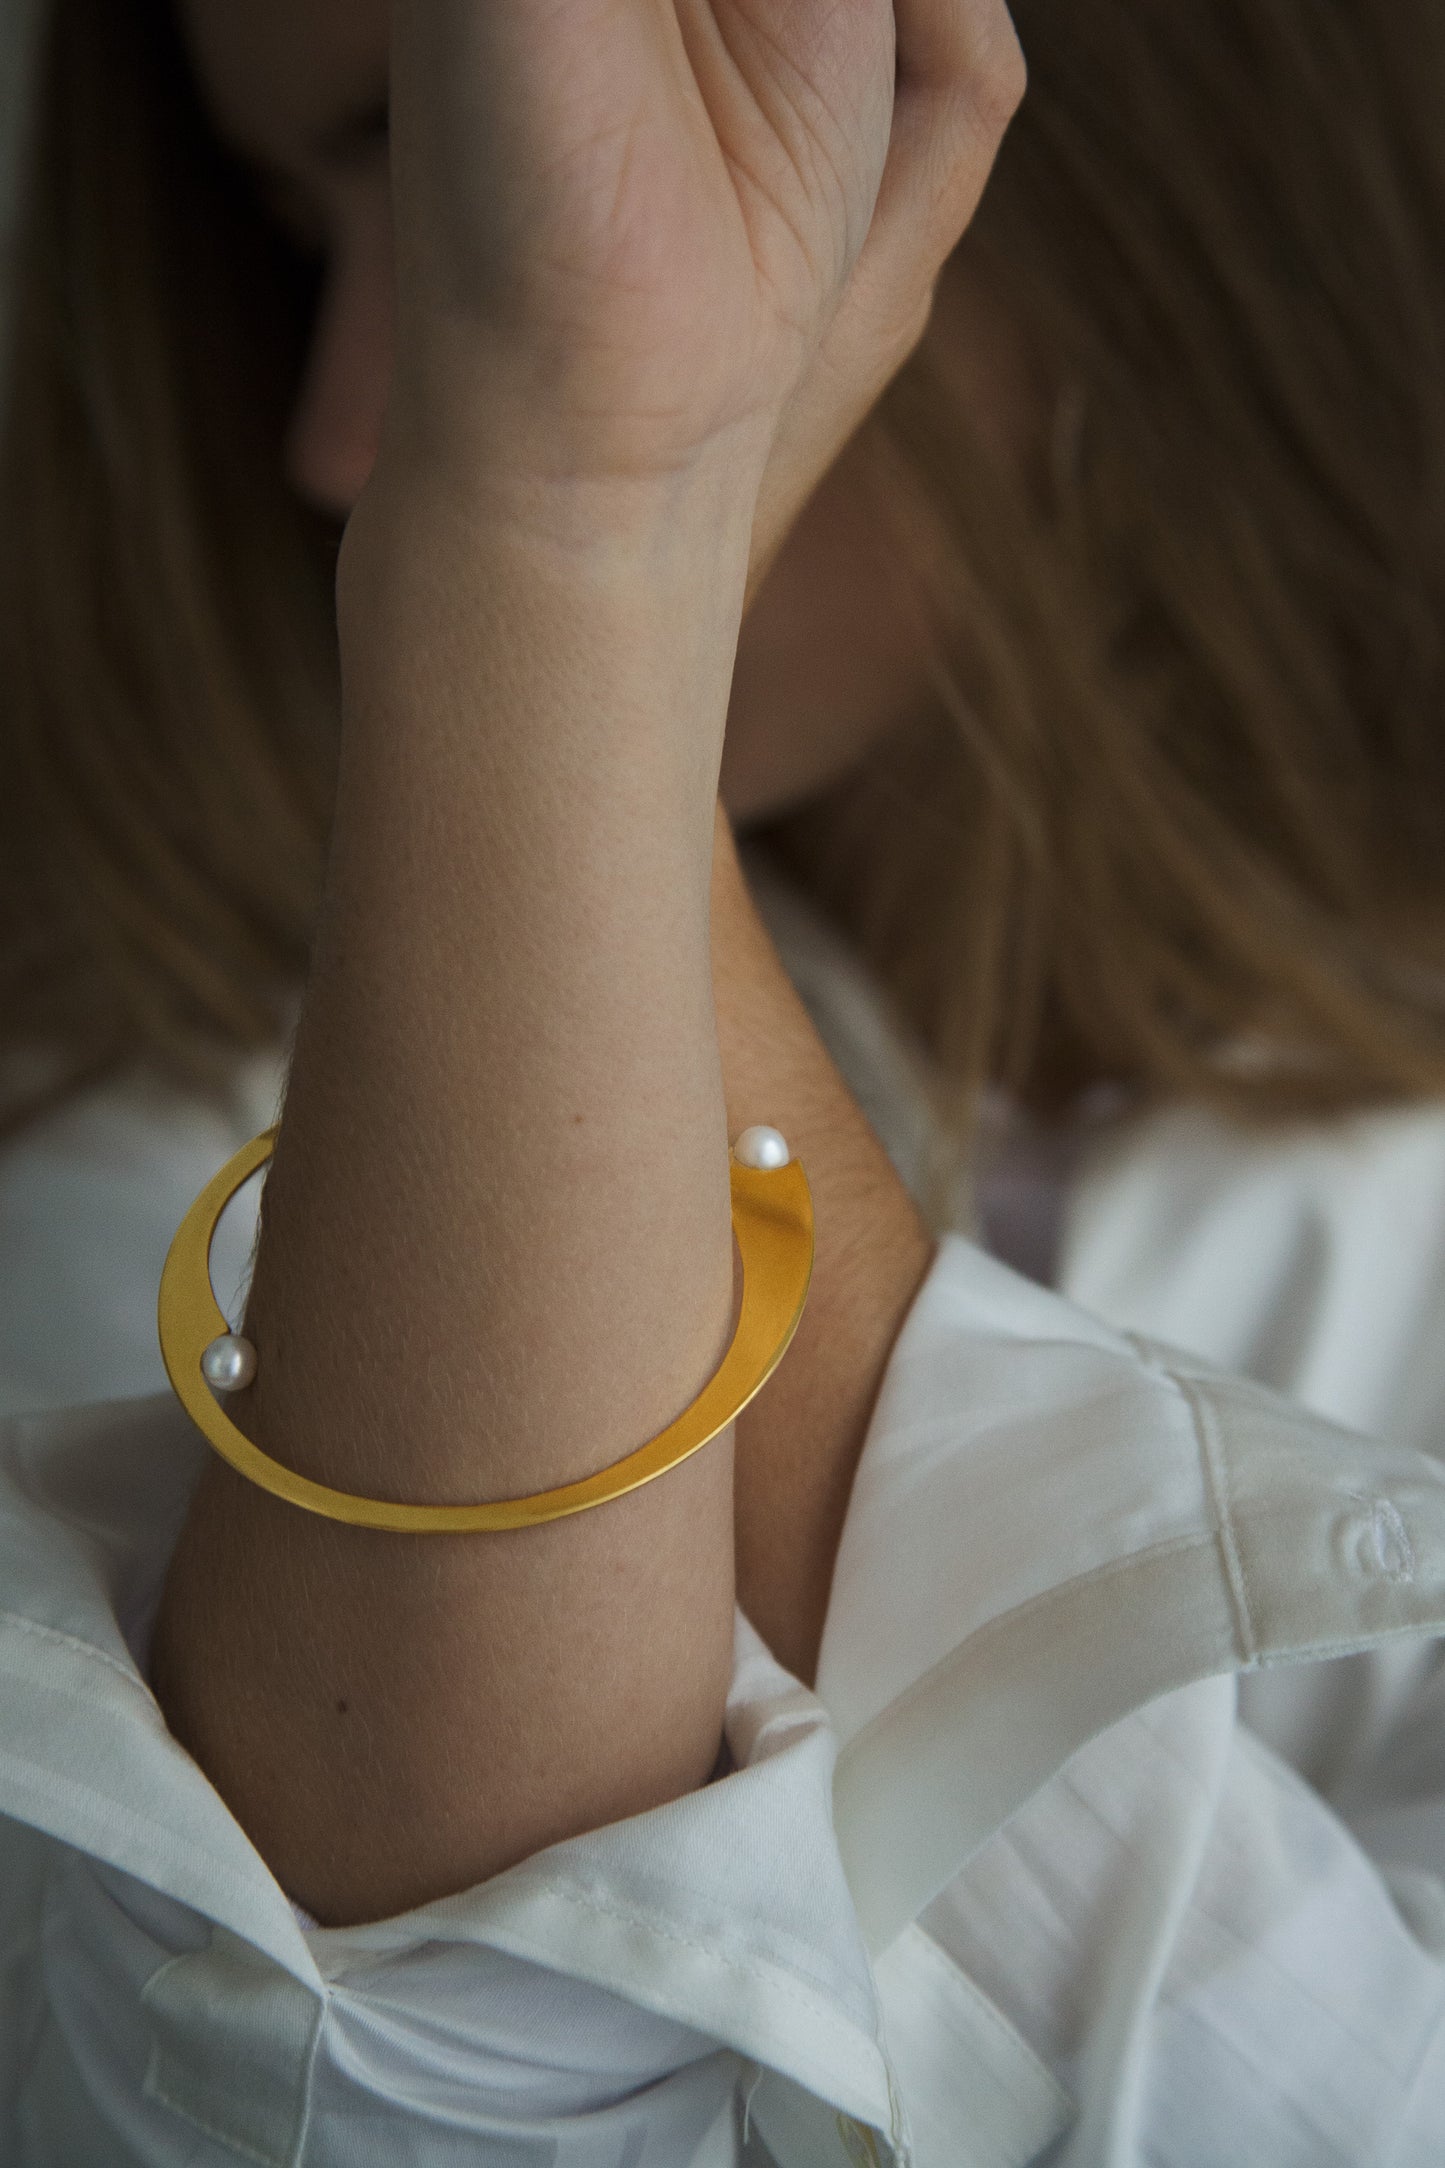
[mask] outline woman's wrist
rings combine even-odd
[[[394,398],[387,414],[381,447],[349,522],[344,552],[360,537],[404,529],[413,545],[427,522],[483,551],[508,548],[626,595],[629,589],[662,581],[685,588],[692,573],[712,577],[741,558],[744,575],[772,437],[760,426],[701,448],[684,466],[634,475],[549,466],[520,449],[521,430],[510,430],[501,413],[482,420],[432,414],[410,420]]]
[[[717,777],[746,586],[753,510],[752,483],[702,470],[664,487],[604,489],[590,481],[551,485],[498,468],[440,466],[394,453],[378,463],[343,536],[336,591],[343,676],[343,759],[378,715],[389,734],[404,717],[410,760],[423,760],[447,733],[460,730],[507,780],[527,789],[539,753],[550,766],[566,751],[579,787],[587,775],[597,805],[621,786],[641,812],[639,788],[658,795],[660,818],[684,789],[700,894],[705,891]],[[539,705],[547,705],[545,736],[534,724]]]

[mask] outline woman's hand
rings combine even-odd
[[[801,510],[878,398],[916,349],[928,326],[940,271],[974,215],[1004,134],[1025,90],[1025,62],[1004,0],[897,0],[897,80],[888,153],[868,236],[806,372],[784,408],[762,484],[754,522],[746,599],[751,602]]]
[[[460,425],[524,481],[663,480],[746,443],[764,457],[780,415],[807,371],[864,247],[890,148],[896,44],[888,0],[519,0],[403,0],[397,15],[393,57],[393,183],[398,249],[398,374],[392,403],[405,423]]]
[[[758,509],[748,591],[753,591],[813,487],[924,332],[940,268],[971,217],[1024,81],[1023,61],[1003,0],[867,0],[849,8],[808,0],[767,11],[754,0],[585,0],[482,9],[472,0],[399,9],[393,62],[402,375],[422,396],[491,417],[511,453],[543,474],[667,472],[754,421],[776,438]]]

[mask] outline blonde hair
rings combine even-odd
[[[1035,356],[1055,421],[1036,474],[1000,458],[974,419],[945,314],[866,424],[882,517],[913,561],[934,630],[927,700],[842,783],[766,828],[766,845],[850,935],[941,1075],[940,1108],[963,1155],[982,1085],[995,1081],[1047,1117],[1103,1079],[1134,1096],[1193,1095],[1243,1120],[1325,1112],[1445,1089],[1445,128],[1445,27],[1432,0],[1253,6],[1246,0],[1020,0],[1031,84],[976,223],[943,283],[986,277]],[[279,441],[306,334],[309,283],[209,136],[160,0],[55,0],[26,214],[0,478],[0,1052],[47,1051],[0,1112],[11,1128],[87,1080],[140,1060],[212,1089],[239,1052],[272,1042],[304,973],[324,851],[336,720],[329,533],[286,496]]]
[[[1254,6],[1251,0],[1021,0],[1017,15],[1031,86],[957,265],[1003,302],[1047,384],[1055,426],[1027,486],[979,435],[949,340],[929,338],[875,411],[885,513],[916,552],[938,633],[930,705],[838,787],[780,825],[776,840],[792,868],[849,929],[948,1078],[959,1136],[984,1078],[1048,1115],[1103,1078],[1139,1096],[1190,1095],[1243,1122],[1326,1113],[1445,1089],[1445,16],[1428,0]]]
[[[168,11],[159,0],[57,0],[49,20],[17,251],[0,480],[0,1135],[87,1082],[143,1062],[205,1091],[223,1092],[236,1053],[275,1041],[307,962],[334,778],[336,700],[332,599],[336,537],[290,498],[281,481],[281,437],[305,346],[314,279],[272,231],[205,127]]]

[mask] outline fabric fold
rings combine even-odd
[[[842,1739],[834,1790],[838,1841],[867,1942],[884,1951],[986,1840],[1087,1741],[1158,1698],[1204,1679],[1445,1630],[1445,1466],[1409,1449],[1379,1446],[1173,1352],[1115,1334],[1041,1289],[1020,1296],[1016,1279],[956,1236],[948,1238],[903,1330],[857,1475],[818,1675]],[[868,1574],[866,1560],[926,1558],[932,1567],[901,1583]],[[1018,1323],[1034,1326],[1026,1369],[1018,1360]],[[940,1371],[948,1377],[946,1424],[938,1416]]]

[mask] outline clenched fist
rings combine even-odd
[[[874,345],[895,364],[919,328],[940,257],[967,217],[1011,105],[1016,51],[995,0],[760,0],[398,0],[393,53],[393,161],[399,272],[398,366],[391,425],[460,444],[521,480],[649,482],[719,459],[759,478],[784,415],[795,406],[844,303],[882,198],[914,231],[893,288],[877,262],[855,314],[869,317]],[[876,367],[877,356],[830,370],[830,395],[842,415]]]

